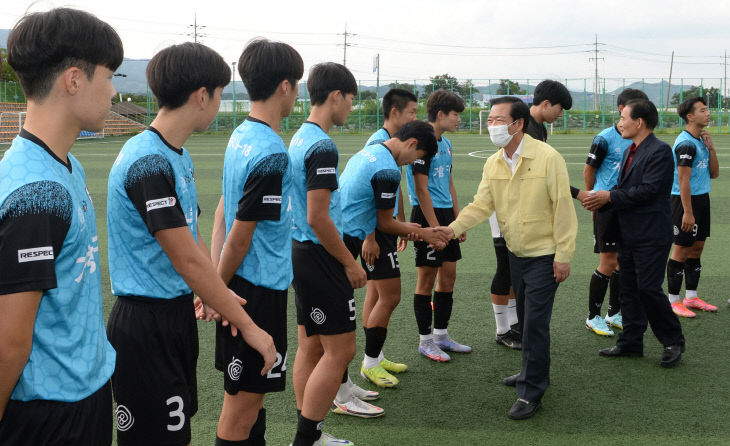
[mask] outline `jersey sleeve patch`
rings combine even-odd
[[[679,143],[675,149],[674,148],[677,164],[679,166],[688,167],[692,167],[696,154],[696,146],[692,142],[684,141]]]
[[[175,189],[175,179],[172,167],[167,159],[163,155],[154,154],[142,157],[135,161],[128,169],[124,184],[128,196],[139,213],[151,233],[161,230],[186,226],[187,222]]]
[[[398,188],[400,183],[401,176],[399,170],[389,169],[385,169],[375,173],[371,179],[371,183],[375,197],[375,205],[376,209],[394,209],[396,201]]]
[[[416,173],[421,174],[428,175],[430,170],[431,158],[427,159],[416,159],[412,164],[412,170],[414,174]]]
[[[239,200],[236,218],[241,221],[279,220],[282,201],[282,182],[284,174],[289,165],[289,158],[286,153],[276,153],[265,157],[258,162],[249,174],[245,184],[242,198]]]
[[[589,153],[586,162],[586,164],[594,168],[598,169],[601,165],[608,153],[609,148],[607,140],[603,136],[599,135],[593,139]]]
[[[337,178],[338,156],[338,152],[335,143],[330,139],[317,142],[309,149],[304,158],[304,164],[306,172],[306,176],[307,190],[326,189],[335,190],[339,187]]]
[[[3,272],[0,282],[0,295],[27,291],[52,289],[57,287],[55,260],[60,252],[71,224],[73,212],[73,201],[71,195],[64,186],[57,182],[45,180],[24,185],[9,195],[0,208],[0,268]]]

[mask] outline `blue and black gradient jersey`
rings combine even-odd
[[[223,187],[226,233],[226,238],[235,221],[258,221],[248,252],[236,273],[255,285],[277,290],[287,290],[293,278],[291,259],[292,195],[292,167],[287,149],[280,136],[263,121],[249,117],[234,130],[226,149],[223,172]]]
[[[10,397],[15,401],[47,400],[67,402],[79,401],[98,391],[110,378],[114,370],[116,354],[107,339],[103,319],[98,240],[94,207],[86,186],[86,177],[81,164],[69,153],[67,163],[58,158],[43,141],[23,129],[0,161],[0,295],[34,291],[43,291],[34,324],[30,356]]]
[[[329,207],[329,215],[342,238],[342,213],[337,169],[339,156],[338,150],[334,142],[317,124],[306,121],[293,137],[290,143],[289,154],[291,160],[293,173],[292,190],[292,211],[294,224],[292,228],[292,238],[300,242],[309,241],[320,244],[319,240],[307,221],[307,192],[312,190],[327,189],[331,191]]]
[[[409,200],[412,206],[417,206],[419,203],[416,193],[414,178],[414,174],[428,175],[428,189],[432,202],[433,208],[453,208],[453,202],[450,190],[450,179],[452,164],[452,144],[446,137],[442,136],[438,143],[438,150],[434,157],[429,160],[418,159],[406,167],[406,174]]]
[[[373,144],[364,148],[350,158],[340,178],[342,197],[342,209],[344,224],[344,233],[363,240],[374,231],[377,225],[377,210],[394,208],[401,175],[397,165],[389,149],[384,144]]]
[[[154,235],[156,231],[187,226],[197,242],[199,208],[192,161],[187,150],[170,145],[155,128],[150,127],[143,132],[129,139],[122,148],[111,170],[108,182],[107,219],[109,246],[109,258],[112,293],[118,296],[142,296],[150,298],[171,299],[193,292],[174,268],[171,261]]]
[[[381,128],[372,134],[366,142],[365,146],[376,144],[382,144],[392,138],[388,131],[384,128]],[[398,212],[399,194],[396,194],[396,199],[394,211],[394,217],[396,217]],[[400,166],[398,170],[402,172],[402,168]],[[400,184],[399,186],[399,192],[400,190]]]
[[[611,190],[617,183],[619,171],[624,152],[633,142],[628,139],[623,139],[616,126],[607,128],[594,137],[586,162],[586,164],[596,169],[595,176],[595,181],[593,190],[600,191],[604,191]]]
[[[702,139],[696,138],[685,130],[678,135],[673,147],[675,167],[674,174],[674,180],[671,195],[680,195],[680,191],[678,177],[678,166],[691,167],[690,185],[691,195],[701,195],[711,192],[711,181],[709,169],[709,150]]]

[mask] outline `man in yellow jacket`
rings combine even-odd
[[[488,123],[491,141],[500,149],[485,162],[482,178],[473,202],[461,210],[457,219],[447,227],[440,228],[444,235],[453,238],[488,219],[495,212],[509,251],[510,269],[517,301],[517,311],[523,313],[522,354],[521,373],[505,378],[504,384],[516,387],[518,399],[507,414],[511,419],[524,419],[532,417],[541,406],[541,399],[549,383],[550,345],[549,326],[555,294],[559,283],[567,279],[570,273],[570,262],[574,254],[577,229],[577,219],[570,192],[569,179],[565,161],[559,153],[546,143],[536,140],[525,133],[530,114],[527,105],[516,97],[502,97],[492,100]]]

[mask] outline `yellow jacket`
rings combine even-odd
[[[549,145],[524,134],[520,156],[513,175],[504,157],[502,147],[486,160],[483,170],[483,175],[473,202],[460,211],[457,219],[449,225],[457,236],[487,219],[495,211],[500,228],[509,250],[518,257],[534,257],[555,253],[555,262],[570,262],[574,254],[577,229],[577,219],[569,187],[569,179],[566,164],[561,155]]]

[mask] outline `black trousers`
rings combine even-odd
[[[662,288],[666,264],[671,244],[660,246],[650,246],[640,247],[620,246],[618,259],[621,271],[620,298],[624,329],[616,344],[622,348],[631,351],[643,352],[643,336],[648,324],[651,324],[652,331],[663,346],[679,344],[683,345],[685,341],[680,322],[674,313]]]
[[[522,314],[522,369],[516,383],[517,397],[530,401],[540,401],[549,383],[550,349],[550,338],[549,327],[555,295],[558,285],[555,281],[553,267],[554,255],[549,255],[534,257],[518,257],[509,251],[509,260],[512,282],[515,294],[518,314]]]

